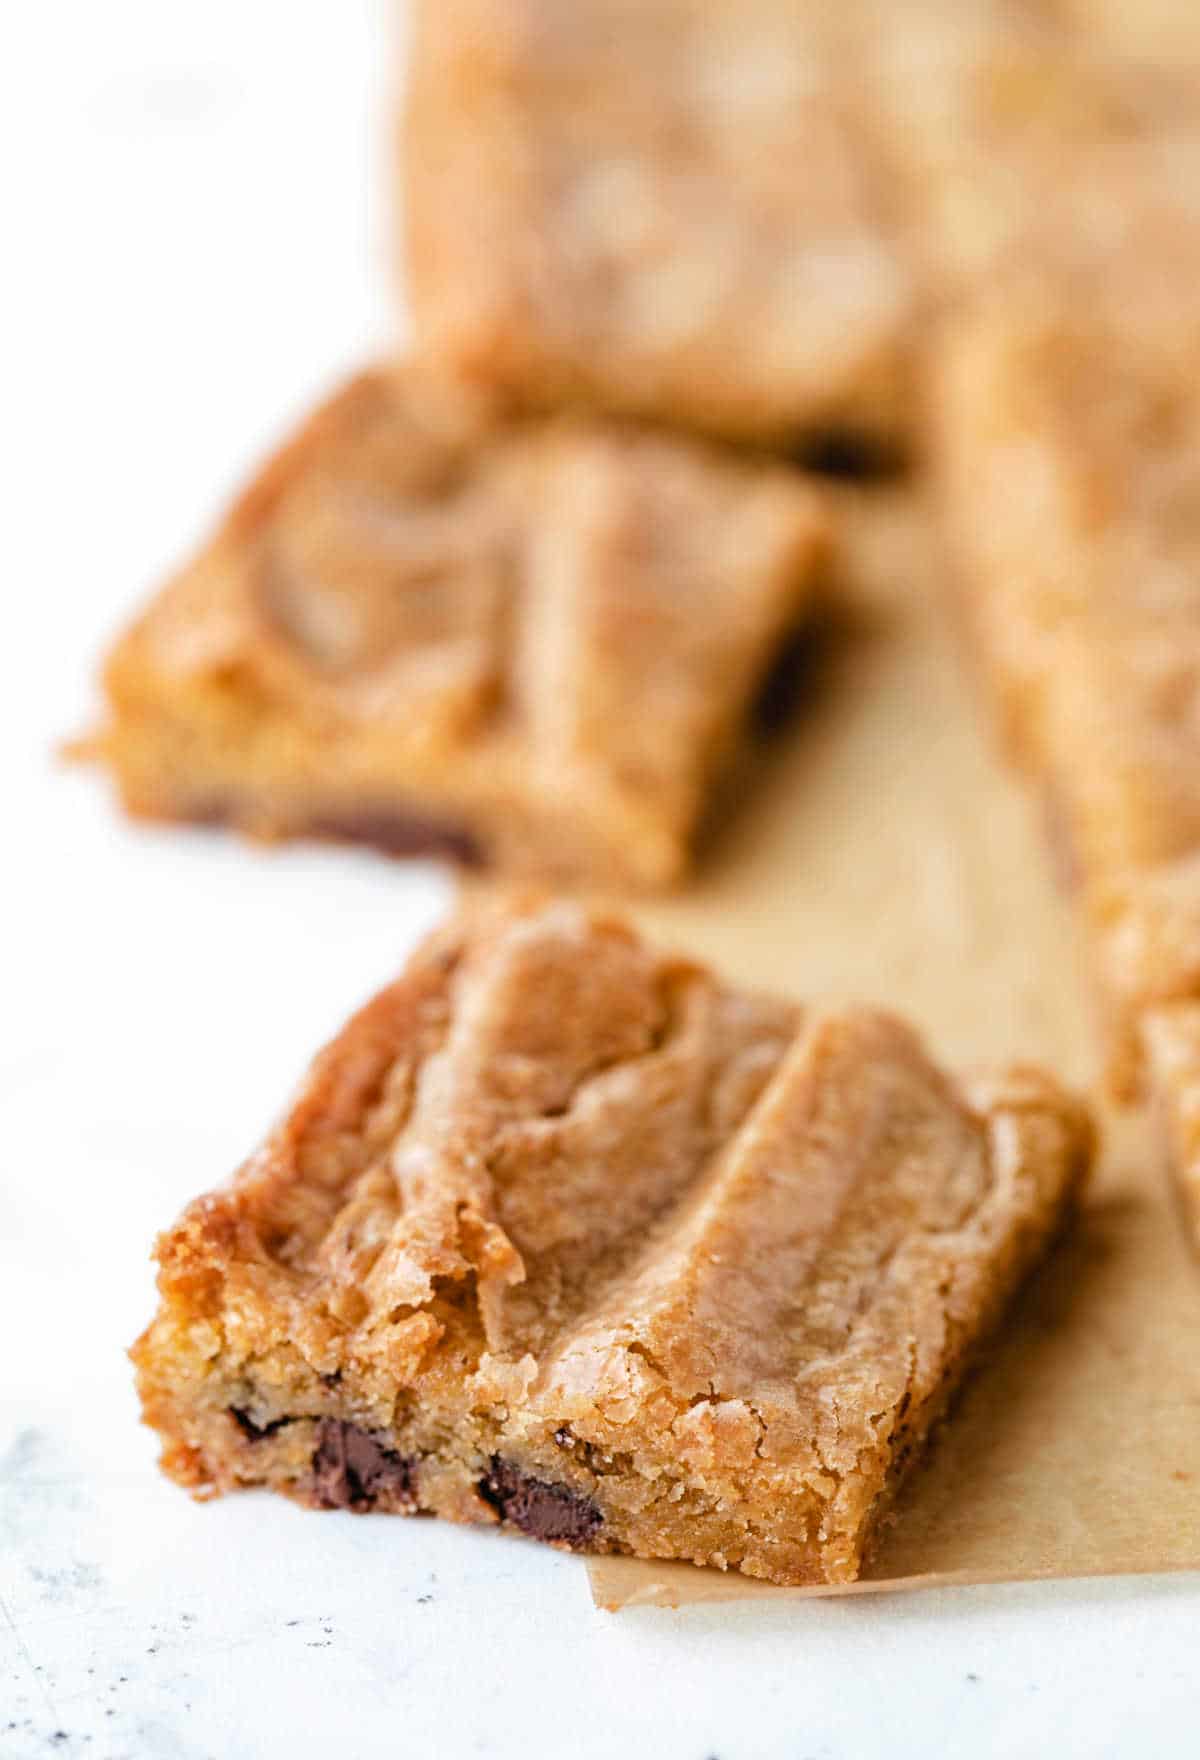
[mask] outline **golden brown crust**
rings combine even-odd
[[[829,552],[829,523],[814,491],[785,467],[735,458],[697,442],[595,423],[501,423],[468,393],[417,370],[362,373],[316,413],[242,494],[212,541],[116,645],[104,672],[111,717],[103,747],[130,812],[231,823],[255,836],[346,835],[406,853],[423,847],[534,876],[653,886],[679,878],[711,788],[737,748],[755,691],[776,652],[808,612]]]
[[[892,1492],[1020,1278],[1053,1234],[1088,1165],[1087,1116],[1043,1075],[1022,1069],[958,1087],[934,1067],[907,1026],[868,1009],[812,1019],[794,1006],[725,989],[700,967],[652,952],[622,924],[568,905],[492,906],[447,926],[318,1059],[289,1116],[228,1188],[194,1204],[159,1243],[161,1309],[134,1351],[146,1418],[163,1434],[165,1469],[201,1493],[263,1482],[309,1503],[435,1512],[456,1520],[502,1521],[562,1545],[717,1563],[778,1581],[845,1581],[856,1574]]]

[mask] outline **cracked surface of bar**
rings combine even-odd
[[[784,1583],[851,1581],[870,1551],[895,1490],[1021,1279],[1056,1231],[1086,1172],[1091,1140],[1087,1116],[1049,1077],[1023,1067],[959,1083],[938,1069],[905,1023],[866,1008],[825,1015],[725,986],[701,966],[650,949],[624,924],[573,904],[490,905],[448,923],[317,1058],[289,1114],[230,1184],[193,1204],[159,1242],[161,1309],[134,1351],[146,1420],[162,1433],[164,1469],[201,1496],[264,1483],[310,1506],[416,1513],[508,1527],[566,1548],[693,1560]]]
[[[742,754],[757,691],[811,612],[832,547],[824,501],[796,472],[689,439],[591,421],[499,422],[476,400],[416,370],[364,373],[328,402],[260,473],[208,545],[116,645],[104,672],[110,718],[98,745],[132,814],[227,824],[264,839],[311,835],[366,841],[397,855],[428,852],[541,880],[653,888],[681,878],[712,793]]]

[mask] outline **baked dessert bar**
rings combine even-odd
[[[500,422],[474,398],[416,370],[364,372],[322,408],[264,469],[206,547],[116,645],[104,673],[110,717],[99,744],[132,814],[223,823],[264,839],[309,835],[360,839],[399,854],[428,851],[538,877],[653,888],[684,872],[697,826],[742,738],[759,687],[811,612],[832,541],[824,504],[797,472],[691,440],[590,421]]]
[[[834,431],[889,451],[909,435],[912,288],[889,234],[884,193],[845,112],[842,78],[821,9],[775,0],[578,0],[426,0],[416,8],[403,143],[406,282],[421,350],[467,377],[537,406],[590,405],[755,442],[786,443]]]
[[[621,923],[572,904],[493,905],[449,923],[319,1056],[285,1119],[227,1187],[195,1202],[159,1242],[161,1309],[134,1349],[146,1421],[162,1434],[164,1469],[200,1496],[264,1484],[313,1507],[417,1513],[508,1527],[572,1550],[696,1560],[784,1583],[847,1582],[858,1574],[900,1481],[1014,1288],[1053,1234],[1087,1170],[1090,1140],[1087,1116],[1045,1076],[1025,1068],[958,1084],[939,1070],[903,1022],[863,1008],[827,1016],[727,987],[698,965],[654,952]]]
[[[1104,224],[1055,244],[965,311],[948,336],[940,373],[941,472],[971,627],[1001,705],[1010,744],[1046,793],[1064,868],[1079,896],[1115,1033],[1117,1085],[1128,1088],[1136,1075],[1137,1017],[1142,1008],[1200,995],[1200,395],[1200,313],[1193,294],[1200,265],[1200,155],[1189,140],[1124,157],[1125,178],[1096,196]]]

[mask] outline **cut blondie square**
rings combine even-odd
[[[267,840],[302,835],[363,840],[398,854],[432,852],[541,879],[653,888],[679,879],[716,788],[742,749],[757,695],[811,613],[832,543],[824,502],[796,471],[687,439],[589,421],[499,422],[475,399],[416,369],[366,372],[337,394],[264,469],[212,540],[119,642],[106,665],[109,723],[99,742],[131,814],[226,824]]]
[[[1046,1076],[1025,1067],[959,1084],[932,1063],[908,1025],[867,1008],[826,1015],[727,987],[698,965],[654,952],[621,923],[572,903],[493,903],[446,925],[318,1057],[289,1114],[229,1185],[193,1204],[159,1242],[161,1309],[134,1349],[146,1421],[162,1434],[164,1469],[200,1496],[264,1484],[312,1507],[418,1513],[507,1527],[571,1550],[692,1560],[783,1583],[850,1582],[872,1550],[895,1490],[1020,1281],[1052,1238],[1086,1174],[1091,1143],[1087,1114]]]
[[[908,437],[913,409],[909,372],[914,301],[910,276],[890,237],[878,176],[846,113],[844,76],[821,8],[777,0],[574,0],[424,0],[416,9],[403,144],[407,287],[421,350],[459,373],[537,407],[594,406],[753,442],[790,443],[834,433],[889,452]]]
[[[1096,199],[1113,219],[1113,188],[1122,191],[1122,218],[1098,235],[1057,241],[961,314],[948,333],[940,368],[940,460],[953,547],[961,563],[964,601],[985,671],[994,683],[1010,744],[1047,797],[1054,834],[1089,932],[1099,984],[1113,1024],[1117,1086],[1130,1091],[1137,1076],[1138,1013],[1147,1007],[1200,996],[1200,394],[1200,312],[1194,295],[1200,263],[1200,153],[1192,141],[1179,140],[1121,156],[1123,179]]]

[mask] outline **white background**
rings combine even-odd
[[[2,687],[3,935],[0,1167],[0,1756],[245,1760],[252,1756],[557,1755],[697,1760],[1193,1754],[1197,1752],[1196,1579],[1142,1579],[608,1617],[593,1611],[580,1562],[500,1537],[433,1524],[309,1515],[260,1495],[200,1508],[155,1473],[153,1438],[138,1427],[124,1348],[147,1318],[153,1296],[147,1246],[182,1201],[231,1169],[282,1102],[308,1054],[396,965],[448,896],[438,872],[335,853],[258,853],[198,834],[136,831],[115,819],[98,779],[55,766],[54,742],[88,724],[95,658],[128,611],[197,538],[263,447],[342,371],[391,337],[387,99],[398,34],[387,6],[367,0],[41,0],[5,9],[0,31],[0,267],[5,614]]]

